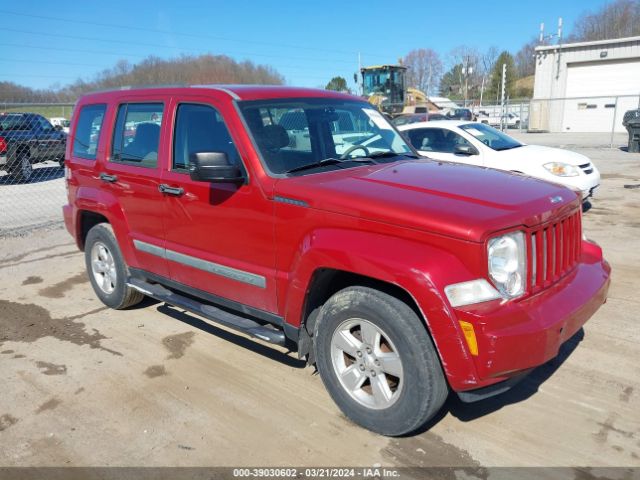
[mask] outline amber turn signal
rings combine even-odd
[[[472,324],[468,322],[460,320],[459,323],[463,332],[466,341],[471,355],[476,356],[478,355],[478,347],[475,332]]]

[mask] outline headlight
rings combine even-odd
[[[545,169],[554,175],[562,177],[571,177],[579,175],[579,170],[576,166],[564,163],[558,162],[551,162],[543,165]]]
[[[524,233],[519,231],[492,238],[488,244],[488,273],[495,286],[502,295],[509,298],[513,298],[521,296],[525,290],[526,268],[526,257],[524,237]]]

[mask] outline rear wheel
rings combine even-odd
[[[439,411],[449,393],[435,348],[427,331],[418,316],[408,305],[394,297],[374,289],[363,287],[350,287],[335,294],[323,307],[316,325],[315,344],[318,371],[330,395],[346,416],[361,426],[381,434],[393,436],[407,434],[421,427]]]
[[[24,153],[22,154],[18,154],[16,159],[12,163],[8,170],[10,176],[15,180],[19,182],[27,182],[31,179],[33,172],[33,168],[28,154]]]
[[[115,309],[123,309],[139,303],[144,298],[143,294],[127,285],[128,269],[124,261],[110,224],[102,223],[96,225],[88,232],[85,243],[85,261],[88,274],[95,293],[105,305]]]

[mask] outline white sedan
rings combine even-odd
[[[521,173],[549,181],[562,184],[575,190],[581,190],[583,201],[591,197],[600,182],[600,174],[588,157],[568,150],[541,146],[523,144],[509,136],[483,123],[463,121],[433,121],[410,124],[398,127],[405,137],[422,155],[435,159],[482,166]]]

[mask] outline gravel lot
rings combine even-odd
[[[543,134],[518,134],[526,142],[553,145],[584,145],[575,149],[590,156],[603,174],[602,187],[584,221],[586,235],[601,243],[614,272],[609,301],[564,348],[559,358],[535,370],[523,383],[506,395],[468,406],[451,397],[430,430],[409,438],[389,439],[365,431],[346,420],[332,402],[317,375],[285,351],[253,341],[178,310],[150,301],[129,311],[109,311],[96,299],[85,275],[83,258],[59,223],[18,236],[15,229],[48,223],[56,217],[32,212],[52,197],[46,207],[58,212],[65,196],[62,177],[21,186],[0,185],[0,266],[0,376],[3,380],[0,398],[0,466],[281,466],[285,465],[368,466],[376,464],[392,466],[640,466],[640,331],[638,324],[640,265],[640,190],[623,187],[640,184],[640,156],[608,148],[609,135]],[[18,195],[32,198],[19,216],[11,199]]]

